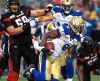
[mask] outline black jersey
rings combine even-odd
[[[81,47],[78,51],[78,55],[77,56],[79,65],[80,64],[86,64],[90,67],[93,68],[97,68],[100,64],[100,62],[99,57],[97,53],[93,53],[93,50],[89,51],[88,49]],[[81,59],[81,60],[80,61],[80,59]]]
[[[95,42],[100,42],[100,30],[94,29],[92,32],[92,37]]]
[[[30,21],[30,19],[28,18],[30,14],[30,9],[29,9],[25,7],[21,7],[19,11],[16,13],[9,12],[5,14],[2,16],[2,20],[5,26],[5,31],[7,28],[8,27],[12,25],[16,28],[22,26],[26,25],[24,24],[29,24],[27,25],[28,29],[27,30],[19,34],[18,34],[11,36],[10,35],[10,40],[13,41],[14,44],[20,44],[18,45],[22,44],[26,45],[24,44],[28,44],[32,43],[31,38],[32,40],[31,33],[31,28],[29,23]]]

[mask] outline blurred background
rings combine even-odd
[[[75,7],[83,12],[84,12],[84,14],[89,16],[91,19],[95,19],[97,14],[100,20],[100,0],[75,0]],[[48,3],[52,3],[54,1],[52,0],[19,0],[20,4],[22,5],[26,5],[36,9],[37,8],[41,8],[45,7]],[[0,0],[0,14],[2,14],[6,9],[7,4],[7,0]]]

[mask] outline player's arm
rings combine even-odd
[[[50,15],[45,15],[49,12],[48,11],[47,9],[39,9],[37,10],[31,10],[30,15],[33,16],[38,17],[38,21],[48,21],[53,19],[53,17],[50,13]]]
[[[23,28],[23,27],[14,28],[14,27],[15,26],[11,25],[7,27],[6,30],[8,33],[8,34],[12,36],[12,35],[16,35],[22,33],[24,31]]]
[[[38,17],[38,20],[42,22],[48,21],[53,19],[54,17],[51,15],[45,15],[47,16],[42,16]]]
[[[37,17],[45,15],[46,11],[45,9],[39,9],[37,10],[31,10],[30,12],[30,16],[34,16]]]

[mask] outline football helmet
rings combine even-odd
[[[52,8],[53,8],[53,4],[47,4],[46,6],[46,10],[47,12],[51,12]]]
[[[53,5],[54,4],[48,4],[47,7],[51,7],[52,9]]]
[[[72,18],[69,23],[70,27],[72,31],[73,32],[78,35],[82,33],[86,32],[86,27],[85,22],[81,16],[76,16],[72,17]]]
[[[19,1],[17,0],[7,0],[8,2],[8,4],[9,6],[13,4],[19,5]]]
[[[85,36],[82,43],[80,44],[84,47],[88,47],[92,48],[94,43],[93,39],[91,37],[87,36]]]
[[[11,12],[14,13],[18,12],[20,8],[19,5],[20,7],[19,2],[18,0],[8,0],[8,7]]]
[[[65,15],[66,14],[69,14],[71,10],[74,3],[74,1],[72,0],[62,0],[62,6],[64,10]]]
[[[53,42],[51,41],[46,41],[44,45],[45,49],[46,48],[48,52],[48,54],[52,54],[54,51],[55,47]]]

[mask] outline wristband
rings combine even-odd
[[[39,22],[39,18],[35,18],[35,21],[38,22]]]
[[[32,73],[32,71],[36,68],[30,68],[30,73]]]

